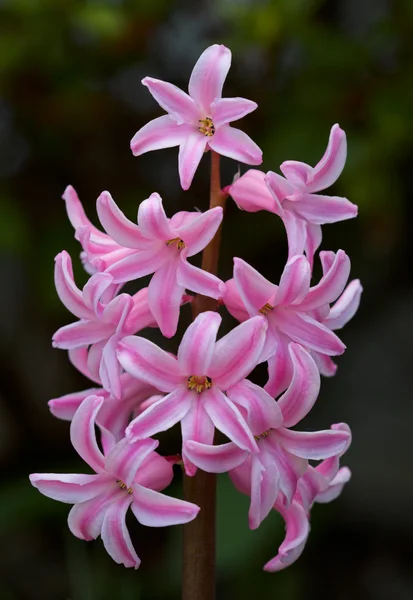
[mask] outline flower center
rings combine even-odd
[[[258,311],[258,312],[263,315],[266,315],[273,310],[274,307],[271,304],[267,303]]]
[[[266,438],[268,435],[270,431],[271,430],[267,430],[260,434],[254,436],[254,437],[257,442],[259,439]]]
[[[210,389],[212,385],[212,381],[209,377],[205,376],[199,376],[193,375],[188,378],[187,383],[188,390],[192,390],[199,394],[205,389]]]
[[[133,493],[131,486],[130,488],[127,488],[127,485],[121,480],[117,480],[117,484],[119,485],[122,490],[127,490],[128,495]]]
[[[165,241],[167,246],[176,245],[179,251],[185,248],[186,246],[184,241],[178,237]]]
[[[203,119],[199,119],[199,123],[198,130],[200,132],[204,135],[208,137],[212,137],[214,135],[215,131],[215,127],[213,122],[211,118],[210,117],[206,117]]]

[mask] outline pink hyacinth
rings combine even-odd
[[[199,507],[191,503],[167,496],[158,492],[169,485],[173,477],[172,464],[154,451],[160,442],[149,439],[130,444],[124,439],[115,444],[103,454],[99,448],[95,432],[96,416],[103,402],[102,398],[90,396],[82,404],[74,416],[71,426],[71,441],[75,449],[81,457],[96,473],[91,475],[79,474],[30,474],[30,482],[43,494],[53,499],[74,505],[69,514],[68,523],[71,532],[80,539],[91,540],[101,535],[105,548],[114,561],[129,567],[139,568],[140,561],[134,549],[125,523],[126,513],[129,507],[138,521],[146,526],[157,527],[186,523],[194,519],[199,511]]]
[[[337,455],[348,446],[349,432],[330,430],[311,432],[302,432],[289,430],[306,416],[316,401],[320,385],[320,380],[318,370],[311,356],[299,344],[291,344],[289,350],[294,368],[292,381],[288,389],[275,404],[279,412],[279,425],[265,429],[257,417],[260,413],[260,407],[252,402],[247,385],[241,390],[237,390],[244,399],[241,409],[257,440],[258,451],[252,453],[238,448],[232,443],[215,446],[208,445],[193,441],[185,442],[184,452],[195,465],[209,472],[219,473],[228,471],[231,478],[237,488],[251,497],[249,516],[249,523],[251,530],[257,528],[273,507],[280,492],[287,506],[291,504],[299,479],[308,469],[308,459],[322,459]]]
[[[284,161],[280,168],[285,178],[271,171],[266,174],[256,170],[250,170],[234,182],[227,190],[240,208],[250,212],[265,210],[279,215],[283,220],[287,233],[289,249],[289,258],[305,250],[310,263],[322,239],[320,224],[332,223],[355,217],[357,213],[357,207],[345,198],[322,195],[315,193],[331,186],[339,178],[345,164],[347,149],[345,132],[336,124],[332,127],[328,145],[324,156],[314,168],[304,163],[296,161]]]
[[[146,152],[163,148],[179,146],[179,173],[181,185],[184,190],[188,189],[204,152],[209,149],[244,163],[255,165],[262,164],[262,153],[259,147],[241,130],[231,127],[229,123],[240,119],[257,108],[256,102],[241,98],[222,98],[222,88],[231,64],[231,51],[224,46],[215,44],[206,49],[199,58],[192,72],[189,82],[189,95],[170,83],[146,76],[142,81],[157,102],[168,114],[152,120],[137,132],[131,141],[131,148],[134,155],[138,156]]]
[[[132,296],[125,294],[114,296],[119,286],[115,285],[112,276],[106,273],[95,273],[80,292],[74,281],[71,259],[65,250],[56,257],[55,268],[55,285],[59,297],[68,310],[78,317],[79,321],[60,328],[53,336],[54,347],[68,350],[89,347],[88,358],[88,370],[95,379],[100,379],[104,388],[120,399],[122,393],[120,376],[121,370],[116,357],[116,345],[123,336],[132,334],[144,328],[155,324],[153,317],[148,305],[148,291],[146,287]]]
[[[216,313],[205,312],[200,314],[188,328],[182,339],[176,358],[146,339],[132,336],[123,339],[119,345],[118,358],[126,372],[157,387],[167,395],[142,413],[127,427],[126,436],[131,441],[147,438],[154,434],[168,429],[177,423],[181,422],[183,444],[188,440],[195,440],[207,444],[212,444],[215,426],[239,447],[254,452],[258,448],[252,432],[237,406],[249,402],[260,408],[260,419],[266,428],[278,425],[280,420],[279,409],[268,394],[255,385],[249,393],[249,400],[245,399],[243,381],[256,365],[264,344],[266,325],[265,319],[259,316],[251,319],[235,328],[220,340],[215,341],[222,318]],[[183,457],[186,473],[192,475],[195,471],[183,448]]]
[[[346,467],[339,468],[339,458],[346,450],[351,441],[350,437],[347,446],[337,455],[325,460],[315,467],[310,466],[304,475],[300,478],[295,495],[291,504],[286,503],[281,494],[274,507],[284,517],[286,528],[286,536],[278,551],[277,555],[265,564],[264,570],[271,572],[277,572],[289,566],[299,558],[303,551],[310,531],[309,522],[311,508],[314,502],[321,503],[326,503],[338,498],[345,484],[350,480],[351,474],[350,470]],[[342,423],[331,426],[333,430],[338,431],[349,432],[348,426]]]

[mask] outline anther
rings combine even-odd
[[[271,304],[267,303],[258,311],[258,312],[263,315],[266,315],[273,310],[274,307]]]
[[[198,395],[205,389],[210,389],[212,385],[212,381],[209,377],[205,376],[197,376],[193,375],[188,377],[187,384],[188,390],[195,391]]]
[[[128,488],[126,484],[121,480],[117,480],[117,484],[119,485],[122,490],[127,490],[128,494],[132,494],[133,492],[131,487]]]
[[[254,438],[257,442],[259,439],[266,438],[268,435],[270,430],[268,430],[258,435],[255,435]]]
[[[213,122],[211,118],[210,117],[206,117],[203,119],[199,119],[199,123],[198,130],[199,131],[204,135],[208,137],[212,137],[214,135],[215,131],[215,127]]]
[[[185,248],[186,246],[184,241],[178,237],[165,241],[167,246],[176,245],[179,250],[181,250]]]

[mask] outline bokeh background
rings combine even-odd
[[[220,478],[218,504],[218,599],[240,600],[257,597],[297,600],[321,599],[406,600],[413,598],[413,499],[411,438],[413,373],[412,364],[413,301],[412,188],[413,92],[413,3],[409,0],[89,0],[0,0],[0,357],[0,549],[0,596],[2,600],[178,600],[180,585],[180,529],[151,530],[131,524],[135,545],[144,562],[138,573],[116,565],[107,556],[100,541],[87,544],[72,537],[65,526],[68,506],[46,499],[28,484],[28,472],[82,472],[84,466],[69,445],[68,426],[49,415],[46,400],[89,385],[68,363],[65,352],[51,349],[52,332],[72,319],[58,301],[53,285],[53,257],[64,248],[77,260],[79,251],[60,196],[68,183],[74,184],[92,220],[96,222],[95,199],[106,188],[130,218],[135,217],[138,203],[155,190],[163,196],[168,215],[179,209],[207,208],[209,156],[204,158],[190,191],[183,193],[178,184],[176,148],[133,158],[128,141],[141,126],[162,112],[140,81],[146,75],[162,78],[185,88],[196,57],[211,43],[224,43],[233,50],[233,65],[225,86],[225,96],[244,96],[258,102],[260,108],[241,123],[264,151],[263,170],[276,169],[283,160],[296,159],[315,164],[322,155],[331,125],[338,121],[348,134],[349,154],[345,171],[332,191],[359,204],[359,219],[324,227],[323,249],[344,248],[352,258],[352,276],[361,278],[364,288],[361,310],[341,334],[348,347],[335,378],[323,381],[321,398],[304,425],[321,429],[341,420],[350,423],[355,438],[345,461],[353,470],[353,479],[335,503],[313,509],[311,537],[300,561],[281,574],[262,573],[261,566],[274,555],[283,536],[283,523],[274,513],[254,533],[247,530],[247,499],[235,492],[224,475]],[[275,215],[242,213],[230,200],[225,222],[220,275],[231,277],[232,255],[241,256],[276,282],[286,258],[286,236]],[[229,184],[239,165],[223,159],[223,184]],[[179,437],[172,435],[164,440],[166,451],[177,451]],[[80,285],[87,279],[75,259],[75,275]],[[189,310],[182,310],[182,326],[190,321]],[[179,472],[172,493],[180,494]],[[175,349],[179,335],[167,347]]]

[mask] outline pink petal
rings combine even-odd
[[[101,388],[91,388],[79,392],[71,393],[49,401],[48,405],[52,414],[56,417],[63,420],[71,421],[76,411],[85,398],[91,395],[99,395],[99,393],[103,391]]]
[[[95,380],[101,383],[100,373],[100,367],[102,359],[103,350],[106,342],[106,339],[104,341],[92,344],[89,349],[87,357],[87,368],[90,375]],[[108,393],[104,390],[102,396],[103,396]]]
[[[72,504],[89,500],[104,492],[108,487],[108,483],[112,479],[104,475],[63,474],[40,474],[36,473],[29,476],[31,484],[38,489],[44,495],[58,501]]]
[[[88,280],[83,289],[83,296],[85,304],[95,313],[93,318],[100,317],[103,311],[103,306],[101,302],[102,297],[109,288],[114,291],[112,284],[113,283],[113,279],[111,275],[106,273],[96,273]]]
[[[209,373],[214,382],[222,389],[225,390],[234,385],[249,374],[257,364],[264,344],[267,327],[266,321],[261,315],[250,319],[239,325],[216,343],[213,357]]]
[[[130,537],[126,524],[126,513],[132,501],[132,497],[129,493],[121,497],[117,498],[107,509],[103,520],[101,533],[102,541],[107,552],[116,563],[122,564],[126,567],[133,567],[137,569],[141,562],[134,549]]]
[[[288,257],[289,259],[296,255],[302,254],[306,245],[308,227],[306,222],[302,219],[298,217],[292,212],[289,210],[285,210],[282,218],[286,231],[288,243]]]
[[[181,422],[182,438],[183,445],[182,454],[183,461],[186,474],[192,476],[196,473],[196,467],[186,454],[184,447],[186,442],[191,440],[205,444],[213,444],[215,428],[202,403],[200,402],[193,402],[191,408],[183,418]]]
[[[293,367],[293,374],[291,382],[287,390],[279,399],[277,403],[282,412],[285,427],[290,427],[295,425],[308,414],[317,399],[320,387],[320,378],[317,366],[309,353],[299,344],[290,343],[289,348],[289,353]]]
[[[154,386],[155,388],[165,392],[171,392],[183,382],[183,375],[180,374],[179,366],[176,358],[163,350],[148,340],[137,336],[127,336],[118,344],[118,359],[123,368],[133,377]]]
[[[181,252],[181,254],[176,275],[178,284],[183,288],[205,296],[217,299],[221,297],[225,294],[225,285],[219,278],[212,274],[187,262],[185,250]]]
[[[327,377],[331,377],[335,375],[337,371],[337,366],[332,359],[328,356],[319,353],[314,351],[311,352],[311,353],[314,360],[321,375]]]
[[[180,145],[193,129],[192,125],[182,124],[177,124],[169,115],[165,115],[152,120],[140,129],[133,137],[130,143],[131,150],[134,156],[139,156],[144,153],[155,150],[172,147]]]
[[[279,213],[282,217],[283,213],[283,204],[286,197],[292,197],[296,194],[297,190],[291,182],[280,175],[271,171],[270,171],[264,176],[264,180],[271,195],[273,199],[279,208]]]
[[[322,239],[322,230],[320,225],[316,225],[312,223],[307,222],[305,227],[306,231],[305,250],[308,259],[312,269],[314,255],[321,243]],[[296,219],[303,223],[305,222],[300,219]]]
[[[158,193],[153,193],[139,205],[138,214],[138,221],[140,230],[144,236],[150,239],[157,239],[165,242],[175,236],[169,225],[169,222],[163,207],[162,199]]]
[[[259,527],[261,523],[268,515],[273,507],[279,491],[279,477],[278,470],[274,464],[270,465],[268,469],[264,467],[266,466],[261,462],[264,457],[262,452],[259,454],[251,456],[251,501],[249,511],[249,527],[253,530]]]
[[[168,496],[133,483],[133,502],[131,508],[137,520],[143,525],[151,527],[162,527],[187,523],[193,520],[197,515],[199,511],[199,507],[191,503]]]
[[[225,284],[225,293],[223,298],[223,302],[231,315],[240,322],[247,320],[250,316],[247,311],[242,301],[237,287],[234,279],[229,279]]]
[[[289,161],[285,161],[281,164],[280,169],[283,174],[287,179],[290,185],[297,191],[305,191],[308,178],[310,177],[312,171],[312,167],[303,162],[290,160]]]
[[[72,262],[70,256],[66,251],[63,251],[55,257],[55,269],[54,274],[56,290],[59,297],[62,302],[69,311],[80,319],[90,319],[95,317],[89,307],[85,305],[82,293],[77,287],[74,281],[73,275]]]
[[[239,258],[234,258],[234,279],[242,301],[251,316],[255,316],[264,305],[272,302],[277,291],[277,287],[266,279],[256,270],[246,262]]]
[[[340,329],[350,321],[357,311],[360,303],[361,294],[363,290],[359,280],[352,280],[330,310],[328,317],[322,322],[328,327],[333,330]]]
[[[88,363],[88,349],[84,347],[80,348],[75,348],[68,351],[68,357],[73,366],[81,373],[86,377],[97,383],[101,383],[99,379],[93,377],[89,370]]]
[[[333,223],[352,218],[357,217],[358,207],[345,198],[335,196],[333,197],[323,195],[309,194],[303,194],[302,198],[298,201],[294,203],[294,210],[300,216],[311,223],[320,225],[328,223]]]
[[[113,480],[107,484],[107,491],[89,500],[75,504],[69,513],[68,518],[68,525],[71,532],[77,537],[81,539],[88,540],[96,539],[100,534],[103,521],[106,511],[110,505],[114,502],[117,497],[124,498],[124,492],[121,490],[116,482]]]
[[[186,289],[177,282],[177,269],[180,259],[178,255],[157,270],[152,278],[148,288],[148,301],[151,312],[161,331],[164,336],[169,338],[176,334],[179,317],[180,307],[185,290]]]
[[[156,452],[151,452],[144,460],[140,466],[135,478],[134,482],[144,487],[159,491],[167,487],[172,481],[174,475],[172,463]]]
[[[92,224],[86,215],[77,193],[73,187],[70,185],[66,187],[62,197],[65,200],[67,213],[70,221],[72,225],[75,230],[85,226],[91,228],[95,232],[102,235]]]
[[[211,138],[208,137],[196,130],[186,138],[180,146],[178,158],[178,166],[181,186],[183,190],[188,190],[191,184],[206,147],[207,143]]]
[[[282,214],[282,209],[278,202],[276,203],[265,182],[265,173],[255,169],[250,169],[243,175],[237,179],[233,184],[229,186],[229,193],[236,203],[239,208],[248,212],[256,212],[262,210],[278,214]]]
[[[222,320],[221,316],[216,312],[208,311],[198,315],[194,321],[190,324],[183,337],[178,350],[178,360],[181,372],[188,376],[193,375],[197,375],[201,376],[207,373],[213,356],[217,334],[220,325]]]
[[[245,409],[247,416],[247,421],[250,428],[254,435],[259,435],[271,428],[277,428],[282,424],[283,420],[281,411],[278,405],[270,395],[257,385],[245,379],[226,390],[227,394],[231,401]]]
[[[238,409],[215,385],[210,390],[204,390],[202,393],[205,410],[217,429],[223,433],[240,448],[253,452],[257,451],[257,446],[252,433],[246,422]]]
[[[95,429],[95,423],[98,412],[104,401],[104,397],[94,396],[89,396],[81,404],[75,414],[71,423],[70,430],[70,436],[71,442],[76,451],[83,460],[93,469],[98,473],[104,471],[104,457],[97,443]]]
[[[277,324],[281,331],[291,338],[292,340],[319,352],[323,354],[332,355],[339,355],[344,352],[345,346],[333,332],[304,313],[285,310],[281,313],[282,309],[278,309],[277,320]]]
[[[134,223],[128,219],[115,203],[110,193],[106,191],[101,194],[97,200],[97,210],[100,221],[109,235],[120,245],[135,249],[144,249],[147,244],[147,240],[143,237],[139,227]]]
[[[267,383],[264,388],[274,399],[289,386],[292,376],[292,367],[291,358],[288,350],[288,346],[291,341],[279,331],[276,336],[276,340],[277,342],[275,354],[268,358],[268,374],[269,378]]]
[[[323,276],[318,285],[311,287],[309,292],[299,307],[300,310],[307,311],[332,302],[337,299],[344,289],[350,273],[350,259],[343,250],[338,250],[333,264],[327,273]]]
[[[186,122],[192,122],[199,120],[199,109],[193,99],[187,94],[174,85],[170,83],[149,77],[145,77],[142,82],[149,90],[151,94],[161,107],[179,124]]]
[[[334,500],[340,495],[345,484],[350,480],[351,476],[351,471],[346,467],[342,467],[339,471],[335,478],[331,482],[329,486],[325,491],[318,494],[315,499],[317,503],[326,503],[330,502]]]
[[[223,125],[216,130],[216,132],[213,137],[208,139],[209,147],[216,152],[222,155],[247,164],[258,165],[262,163],[262,151],[248,135],[239,129],[231,127],[228,125]]]
[[[148,288],[142,288],[132,296],[133,304],[132,308],[125,321],[124,330],[130,333],[136,333],[142,329],[155,326],[156,323],[150,310],[148,300]]]
[[[308,518],[304,509],[297,501],[294,501],[288,509],[283,509],[282,513],[286,523],[286,536],[279,548],[278,553],[274,558],[266,563],[264,567],[264,571],[277,572],[287,567],[297,560],[303,551],[309,534],[309,525]]]
[[[134,480],[137,472],[145,458],[159,445],[159,441],[150,439],[140,440],[134,443],[130,443],[124,438],[115,445],[106,457],[105,462],[105,468],[107,472],[111,474],[117,479],[121,480],[129,488]]]
[[[214,101],[211,105],[211,114],[215,127],[217,127],[240,119],[252,112],[258,107],[257,103],[247,99],[238,97],[236,98],[221,98]]]
[[[114,335],[108,341],[105,345],[102,355],[99,372],[103,387],[116,398],[119,399],[122,397],[122,389],[120,377],[121,369],[117,357],[118,336]]]
[[[184,241],[187,248],[187,256],[190,257],[196,255],[208,245],[215,235],[223,219],[223,211],[222,207],[217,206],[203,213],[199,213],[195,218],[179,227],[177,229],[178,236]]]
[[[189,94],[195,101],[207,113],[212,102],[217,99],[221,98],[223,85],[229,70],[231,63],[231,51],[223,45],[214,44],[206,49],[199,58],[193,69],[189,82]]]
[[[53,347],[63,349],[70,349],[78,347],[85,346],[108,339],[113,332],[113,326],[103,324],[98,321],[87,321],[81,320],[61,328],[53,335]]]
[[[326,430],[314,432],[300,432],[294,431],[284,428],[279,428],[276,433],[280,443],[290,453],[303,458],[316,460],[323,459],[333,456],[342,452],[348,444],[350,435],[347,431],[333,430]]]
[[[155,241],[149,246],[147,250],[137,252],[125,257],[114,263],[110,262],[106,268],[106,272],[111,274],[115,283],[121,283],[140,278],[153,273],[167,262],[170,257],[169,250],[165,244]]]
[[[222,473],[227,472],[237,467],[245,461],[249,455],[248,450],[243,450],[231,442],[226,444],[218,445],[214,446],[205,444],[190,440],[185,443],[183,449],[188,459],[198,467],[207,472],[214,473]]]
[[[311,273],[309,262],[302,254],[289,259],[285,267],[281,277],[279,287],[276,296],[275,301],[277,305],[282,305],[299,304],[306,296],[309,290],[310,285]]]
[[[336,123],[332,128],[330,133],[328,145],[325,153],[321,160],[316,165],[307,179],[307,191],[311,193],[325,189],[331,186],[339,177],[344,167],[347,153],[347,144],[345,132]]]
[[[145,439],[159,432],[168,430],[174,425],[183,419],[190,409],[194,398],[194,393],[190,391],[185,387],[182,386],[150,406],[130,423],[126,430],[126,436],[129,442]]]
[[[278,443],[276,435],[269,431],[268,437],[260,441],[260,448],[265,446],[269,455],[268,462],[271,466],[272,462],[276,465],[279,475],[279,480],[280,490],[284,495],[287,503],[290,504],[296,491],[298,482],[306,472],[308,468],[308,460],[300,458],[288,452]]]

